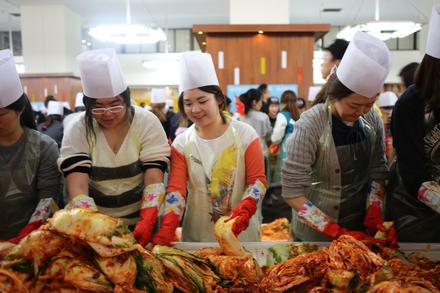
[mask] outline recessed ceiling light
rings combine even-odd
[[[326,8],[322,9],[322,12],[339,12],[343,9],[341,8]]]
[[[202,42],[202,45],[206,45],[206,42]]]
[[[198,34],[201,35],[204,33],[202,31],[198,31]]]
[[[258,32],[259,34],[263,34],[265,32],[263,30],[259,30]]]

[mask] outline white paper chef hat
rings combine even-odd
[[[122,73],[122,69],[119,62],[114,49],[108,48],[103,49],[98,49],[84,52],[77,56],[78,63],[80,72],[84,95],[91,98],[104,98],[115,97],[123,92],[128,88]]]
[[[166,103],[166,93],[165,89],[159,88],[152,88],[151,93],[151,103]]]
[[[70,103],[66,101],[62,102],[64,108],[65,108],[69,110],[71,110]]]
[[[386,91],[382,93],[381,93],[377,99],[377,101],[376,102],[379,107],[390,107],[394,106],[398,99],[397,95],[394,92],[390,91]]]
[[[180,75],[179,92],[196,88],[204,86],[213,85],[219,85],[218,79],[215,70],[211,55],[207,53],[193,52],[182,53],[180,60]]]
[[[432,57],[439,59],[440,59],[440,4],[438,4],[433,7],[430,21],[426,47],[425,52]]]
[[[14,63],[12,55],[11,50],[7,49],[0,51],[0,109],[8,106],[18,100],[23,94],[23,89],[20,81],[19,76],[16,70],[15,61]]]
[[[63,102],[55,101],[49,101],[47,109],[47,115],[60,115],[62,116],[64,111],[64,107]]]
[[[384,42],[373,36],[363,32],[356,32],[345,53],[336,72],[338,79],[349,89],[356,93],[366,97],[372,97],[379,93],[384,82],[388,74],[390,65],[390,54],[388,49]]]
[[[75,100],[75,108],[80,107],[84,107],[83,98],[84,96],[82,92],[78,92],[76,95]]]

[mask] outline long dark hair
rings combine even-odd
[[[250,89],[245,93],[239,96],[241,102],[244,104],[245,110],[245,114],[249,114],[248,113],[253,107],[253,101],[255,101],[257,102],[261,100],[263,95],[262,91],[261,91],[257,89]]]
[[[85,108],[85,123],[86,133],[87,139],[92,139],[92,142],[96,137],[96,133],[94,128],[93,119],[92,109],[96,103],[97,98],[92,98],[85,95],[84,94],[83,101]],[[132,111],[131,104],[130,91],[128,87],[125,91],[118,95],[117,97],[122,97],[123,102],[127,108],[125,119],[131,122],[133,114],[133,109]]]
[[[215,85],[210,85],[208,86],[204,86],[197,88],[200,90],[209,93],[214,94],[214,95],[216,99],[219,104],[219,110],[221,118],[223,123],[227,123],[227,118],[223,112],[225,111],[226,107],[226,98],[222,91],[220,87]],[[179,96],[178,102],[179,110],[180,114],[185,118],[188,118],[184,110],[184,102],[183,100],[184,92],[181,92]]]
[[[11,110],[13,110],[17,112],[22,112],[20,118],[20,123],[22,127],[27,127],[35,130],[37,129],[33,112],[32,107],[25,93],[23,93],[18,100],[4,108]]]
[[[318,104],[323,103],[328,99],[331,101],[334,100],[341,100],[341,99],[354,93],[353,91],[352,91],[348,88],[337,78],[336,74],[332,74],[329,78],[327,82],[323,85],[321,89],[317,95],[313,103],[313,106]]]
[[[299,112],[297,104],[297,98],[296,94],[292,91],[291,90],[287,90],[283,92],[281,96],[280,103],[285,104],[284,108],[280,110],[284,111],[288,111],[290,113],[293,120],[296,121],[298,120],[300,115]]]
[[[440,108],[440,59],[435,58],[426,54],[425,55],[421,63],[416,72],[415,79],[415,86],[419,97],[424,101],[426,109],[425,108],[426,112],[434,111]]]

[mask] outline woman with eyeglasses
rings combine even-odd
[[[358,32],[354,36],[335,74],[330,77],[325,86],[326,101],[303,113],[295,125],[295,129],[291,137],[287,142],[287,156],[282,169],[282,196],[293,209],[292,227],[295,240],[302,241],[328,241],[347,234],[363,240],[376,241],[372,236],[379,230],[386,231],[387,241],[381,244],[396,245],[396,233],[392,226],[388,231],[383,219],[384,184],[388,174],[384,149],[383,124],[377,112],[372,108],[389,70],[389,51],[384,42],[366,33]],[[371,234],[367,235],[367,229]]]
[[[0,240],[17,243],[25,236],[42,225],[51,214],[57,209],[56,205],[60,200],[61,185],[60,178],[56,163],[59,153],[57,144],[48,136],[37,131],[31,105],[22,87],[12,55],[10,50],[0,50],[0,57]]]
[[[166,195],[162,177],[167,167],[170,150],[165,133],[160,122],[154,114],[141,108],[131,106],[129,89],[126,85],[119,62],[113,49],[98,49],[80,54],[77,58],[79,65],[84,95],[83,99],[86,110],[71,122],[65,132],[58,164],[66,179],[69,203],[67,207],[82,207],[94,209],[108,215],[120,218],[134,231],[135,236],[143,246],[150,241],[152,231],[155,224],[159,208]]]

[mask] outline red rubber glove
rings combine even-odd
[[[7,240],[5,241],[10,242],[16,244],[18,244],[22,239],[33,231],[38,229],[43,223],[43,221],[34,221],[36,222],[29,223],[23,228],[22,229],[17,236],[14,237]]]
[[[247,197],[241,201],[232,211],[231,216],[224,221],[227,222],[235,218],[237,218],[232,227],[232,231],[237,237],[240,233],[248,228],[250,219],[255,213],[257,208],[256,201],[251,197]]]
[[[173,192],[170,192],[166,195],[164,213],[161,220],[161,224],[158,232],[154,235],[152,240],[153,244],[165,245],[169,245],[174,240],[175,232],[179,224],[184,212],[185,206],[185,200],[178,190]]]
[[[170,212],[162,217],[162,219],[160,229],[154,236],[152,240],[153,244],[156,245],[167,245],[169,246],[174,239],[175,237],[175,232],[180,222],[180,217],[174,213]]]
[[[381,208],[378,202],[374,202],[368,207],[366,215],[364,221],[364,225],[370,232],[375,233],[379,230],[383,231],[382,230],[383,226],[383,217]]]
[[[384,224],[381,207],[380,207],[379,203],[375,202],[368,207],[366,216],[364,220],[364,226],[373,234],[379,231],[385,233],[384,239],[378,239],[384,241],[386,246],[394,248],[398,248],[397,237],[397,232],[393,223],[388,228],[384,226]]]
[[[143,197],[141,205],[140,215],[140,219],[136,224],[134,231],[134,236],[143,247],[150,241],[153,229],[156,222],[160,206],[161,206],[164,200],[165,194],[165,188],[163,183],[153,183],[145,186],[143,193]]]
[[[145,208],[140,210],[140,219],[136,224],[133,234],[134,234],[134,236],[142,246],[145,246],[149,241],[151,237],[153,228],[155,224],[157,218],[158,212],[158,208],[154,207],[148,207],[150,208]]]
[[[47,221],[47,219],[53,215],[53,213],[59,209],[55,201],[51,198],[42,198],[38,203],[28,223],[21,230],[18,235],[6,241],[17,244],[25,237],[33,231],[36,230],[43,224]]]
[[[332,221],[328,223],[323,232],[325,235],[332,239],[336,239],[343,235],[349,235],[353,237],[358,240],[364,241],[368,241],[382,245],[385,245],[384,241],[379,240],[364,233],[359,231],[351,231],[341,227],[340,225],[333,221]]]

